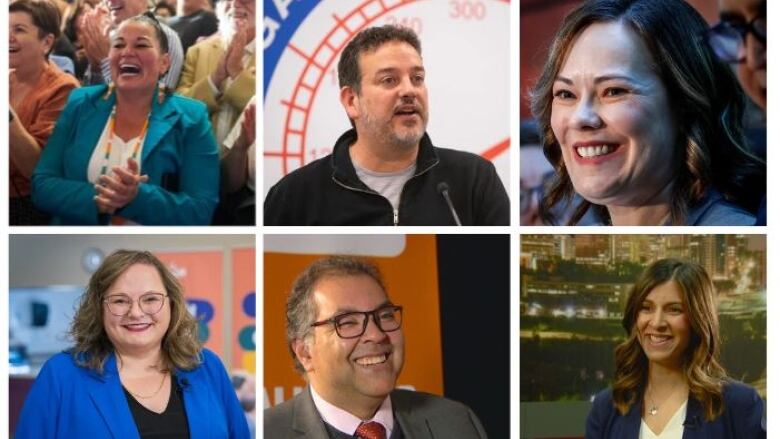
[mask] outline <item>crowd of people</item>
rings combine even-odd
[[[17,225],[67,224],[80,225],[254,225],[255,61],[256,0],[12,0],[9,6],[10,122],[10,224]]]

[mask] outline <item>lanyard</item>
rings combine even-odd
[[[116,114],[116,106],[113,107],[109,124],[109,137],[105,149],[103,163],[100,174],[103,175],[107,174],[109,159],[111,154],[113,139],[115,134]],[[149,123],[149,118],[147,118],[144,123],[142,130],[134,146],[131,158],[137,161],[142,141],[143,141],[147,131]]]

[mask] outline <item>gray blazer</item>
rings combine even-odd
[[[468,407],[460,403],[441,397],[425,393],[396,389],[390,394],[396,422],[406,439],[488,439],[478,418]],[[264,411],[264,437],[276,439],[329,438],[328,433],[312,399],[308,387],[290,400]]]

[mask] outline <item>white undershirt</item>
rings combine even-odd
[[[95,184],[98,182],[104,163],[105,151],[110,135],[110,129],[111,117],[109,117],[99,140],[94,150],[89,162],[87,172],[87,178],[90,183]],[[139,138],[138,136],[125,142],[119,136],[114,133],[111,150],[108,161],[107,168],[107,174],[111,174],[112,167],[117,166],[122,166],[126,167],[128,158],[132,157],[134,148]],[[136,160],[138,163],[140,174],[141,166],[141,159],[145,140],[144,138],[141,142]]]
[[[645,422],[643,418],[638,439],[682,439],[684,431],[683,423],[684,423],[687,412],[687,401],[685,401],[670,419],[660,434],[656,435]]]

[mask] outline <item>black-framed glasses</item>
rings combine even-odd
[[[132,308],[134,300],[125,294],[116,294],[105,297],[104,301],[107,305],[110,313],[116,316],[124,316],[128,314]],[[147,314],[152,315],[157,313],[161,310],[167,295],[160,293],[145,293],[138,298],[137,302],[141,311]]]
[[[741,47],[744,43],[748,33],[751,33],[760,42],[765,45],[767,32],[766,27],[766,16],[759,16],[747,23],[731,20],[723,20],[718,23],[707,31],[706,37],[709,44],[719,58],[724,61],[730,63],[739,63],[744,62],[744,58],[740,58],[739,52]]]
[[[333,325],[339,337],[347,339],[361,337],[365,332],[368,325],[368,317],[372,316],[377,327],[384,332],[393,332],[400,328],[402,321],[402,306],[394,305],[384,305],[374,310],[363,312],[359,311],[349,312],[337,315],[328,319],[312,323],[310,327],[315,327],[329,324]]]

